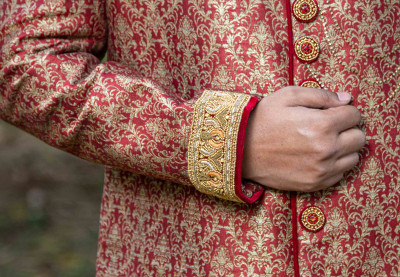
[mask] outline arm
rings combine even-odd
[[[38,137],[49,144],[85,159],[110,166],[182,184],[194,185],[200,190],[230,200],[252,202],[258,197],[241,195],[240,170],[235,159],[229,159],[233,164],[228,169],[237,168],[239,173],[227,171],[228,167],[217,167],[213,164],[205,164],[202,157],[188,161],[188,146],[200,143],[212,144],[216,138],[209,135],[204,128],[209,123],[198,120],[217,104],[234,119],[227,122],[226,128],[236,128],[236,132],[232,133],[234,143],[238,142],[239,132],[243,137],[246,127],[240,123],[247,120],[247,115],[256,102],[251,96],[224,92],[204,92],[198,102],[195,96],[187,101],[163,89],[151,80],[142,78],[129,67],[113,62],[100,64],[99,58],[105,53],[107,34],[103,3],[95,0],[77,1],[67,0],[59,6],[50,1],[47,5],[39,1],[28,2],[13,0],[3,2],[0,17],[1,30],[0,45],[0,117]],[[223,143],[213,150],[224,148],[225,155],[231,151],[223,136]],[[187,166],[207,168],[207,174],[200,176],[196,170]],[[234,150],[243,148],[243,138]],[[213,153],[208,153],[205,158],[213,157]],[[222,113],[211,114],[212,119]]]

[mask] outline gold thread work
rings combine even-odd
[[[301,216],[301,221],[303,225],[307,230],[312,231],[317,231],[322,228],[325,223],[325,216],[320,208],[316,207],[307,207],[303,212]]]
[[[306,22],[309,21],[313,20],[317,15],[318,11],[318,6],[315,1],[311,0],[297,0],[293,5],[293,12],[295,16],[298,20]]]
[[[318,42],[313,38],[311,37],[301,37],[295,42],[295,46],[294,48],[296,56],[302,61],[308,63],[309,63],[315,60],[318,56],[320,51]]]
[[[246,106],[251,99],[251,95],[231,93],[218,91],[205,91],[199,99],[195,103],[193,119],[189,141],[188,152],[188,162],[189,178],[198,191],[224,199],[239,202],[244,202],[235,194],[236,154],[238,134],[243,111]]]
[[[303,87],[312,88],[321,89],[321,87],[318,82],[312,80],[308,80],[303,82],[299,85]]]

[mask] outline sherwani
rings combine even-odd
[[[400,56],[400,4],[398,0],[317,0],[98,0],[10,0],[0,2],[0,117],[38,137],[49,144],[85,159],[106,165],[104,192],[102,202],[96,276],[398,276],[400,257],[400,163],[400,99],[398,95]],[[366,133],[367,144],[360,153],[360,162],[336,186],[314,193],[292,193],[275,190],[241,179],[241,166],[247,119],[259,99],[289,85],[298,85],[350,92],[354,98],[352,104],[362,112],[362,130]],[[108,61],[100,64],[100,59],[107,52]]]

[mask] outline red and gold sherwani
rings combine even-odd
[[[107,165],[101,215],[97,269],[97,276],[400,276],[400,97],[400,4],[398,0],[123,0],[8,0],[0,2],[0,117],[54,146],[89,160]],[[241,164],[247,119],[259,98],[289,85],[320,87],[335,91],[350,91],[354,98],[353,104],[364,114],[362,127],[369,141],[360,154],[362,160],[340,183],[329,189],[315,193],[290,193],[268,189],[241,179]],[[99,63],[106,50],[109,62]]]

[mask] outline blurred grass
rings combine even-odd
[[[0,120],[0,277],[51,276],[94,276],[97,245],[99,213],[103,181],[103,167],[82,160],[50,147],[37,139]]]

